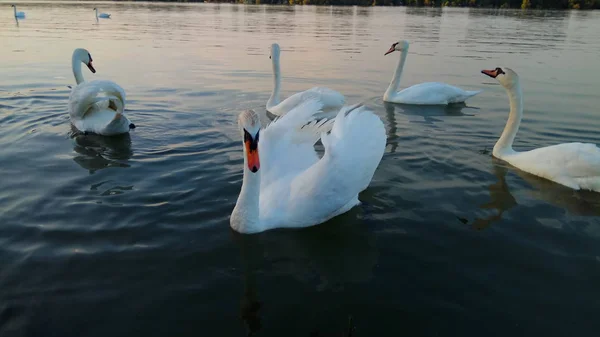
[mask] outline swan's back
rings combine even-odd
[[[466,91],[458,87],[444,83],[436,82],[427,82],[414,85],[400,91],[395,94],[392,100],[398,103],[426,105],[441,105],[464,102],[468,98],[472,97],[481,92],[482,91]]]
[[[307,102],[314,100],[321,102],[323,106],[323,110],[339,109],[345,104],[345,97],[340,93],[334,90],[322,87],[313,87],[313,88],[300,92],[294,94],[278,104],[271,107],[267,107],[267,110],[271,113],[280,116],[284,115],[295,108]]]
[[[556,182],[575,189],[582,189],[600,191],[600,148],[594,144],[582,143],[565,143],[524,152],[519,152],[506,156],[502,158],[514,166],[524,171]]]
[[[112,81],[102,80],[95,80],[97,81],[83,82],[76,86],[71,92],[69,102],[69,113],[72,119],[82,119],[90,111],[94,111],[106,109],[110,109],[120,113],[124,113],[125,99],[125,92],[121,87]]]

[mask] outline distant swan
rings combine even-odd
[[[275,42],[271,47],[271,52],[270,57],[272,61],[274,80],[274,89],[266,105],[266,110],[275,115],[281,116],[308,100],[313,99],[319,100],[323,105],[323,110],[337,110],[343,106],[345,102],[345,97],[340,93],[331,89],[323,87],[314,87],[305,91],[294,94],[281,102],[280,99],[281,77],[280,68],[280,46]]]
[[[503,132],[493,149],[493,155],[526,172],[555,182],[577,190],[582,189],[600,192],[600,149],[596,144],[582,143],[566,143],[545,147],[523,152],[514,151],[512,146],[523,115],[523,102],[521,86],[517,73],[510,69],[497,67],[493,70],[482,70],[482,73],[495,79],[506,89],[510,103],[510,111],[507,123]]]
[[[92,64],[92,57],[86,49],[77,48],[73,53],[72,60],[72,67],[77,85],[71,92],[69,100],[69,112],[72,124],[80,131],[85,132],[92,132],[107,136],[125,133],[136,126],[124,115],[125,97],[125,93],[123,89],[114,82],[105,80],[100,80],[85,82],[81,70],[81,63],[85,63],[91,72],[96,72]]]
[[[94,10],[96,14],[96,18],[110,18],[111,14],[104,13],[100,13],[99,15],[98,10],[97,8],[92,9]]]
[[[10,6],[13,7],[14,11],[14,17],[17,18],[25,18],[25,13],[23,11],[17,12],[17,9],[15,5],[14,4]]]
[[[482,91],[466,91],[462,89],[448,84],[436,82],[430,82],[417,84],[399,91],[400,82],[409,47],[409,41],[402,40],[394,43],[384,55],[387,55],[395,51],[400,51],[401,55],[400,60],[391,82],[382,99],[387,102],[408,104],[417,105],[444,105],[463,102],[481,92]]]
[[[358,193],[367,188],[383,156],[386,144],[386,131],[379,117],[361,106],[345,107],[340,110],[332,126],[330,120],[315,121],[314,116],[324,106],[319,100],[308,100],[261,130],[259,117],[253,110],[246,110],[240,114],[238,121],[243,137],[244,166],[242,188],[230,219],[231,228],[242,233],[255,233],[277,228],[300,228],[319,224],[347,211],[359,204]],[[320,138],[326,151],[320,160],[313,146]]]

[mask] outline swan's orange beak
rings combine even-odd
[[[260,168],[260,164],[258,148],[256,143],[254,144],[253,145],[251,141],[247,140],[245,144],[247,159],[248,168],[254,173],[256,173]]]
[[[498,72],[497,69],[495,70],[483,70],[480,72],[490,77],[495,78],[498,76]]]
[[[395,51],[395,46],[392,46],[384,55],[384,56],[389,54]]]
[[[96,71],[93,66],[92,63],[92,61],[90,61],[87,65],[87,66],[92,73],[95,73]]]

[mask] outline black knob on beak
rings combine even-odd
[[[131,123],[129,125],[130,130],[131,129],[135,129],[136,128],[135,124]]]

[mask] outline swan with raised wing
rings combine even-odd
[[[72,89],[69,100],[69,112],[71,121],[78,130],[84,132],[91,132],[107,136],[125,133],[136,126],[124,115],[125,97],[125,92],[121,87],[112,81],[102,80],[98,80],[86,82],[83,77],[81,67],[81,63],[85,64],[92,73],[97,72],[92,64],[92,58],[90,54],[86,49],[79,48],[74,50],[72,57],[72,68],[77,85]]]
[[[18,12],[16,7],[17,6],[13,4],[13,5],[10,6],[13,7],[14,13],[14,17],[17,18],[25,18],[25,12],[22,11]]]
[[[512,146],[523,115],[523,97],[519,77],[515,71],[505,67],[498,67],[493,70],[482,70],[483,74],[496,79],[506,90],[510,104],[510,111],[507,123],[500,137],[493,149],[493,155],[498,158],[525,172],[553,181],[576,190],[591,190],[600,192],[600,149],[596,144],[584,143],[566,143],[520,152],[513,150]]]
[[[243,137],[244,166],[241,191],[230,219],[230,225],[236,231],[249,234],[276,228],[301,228],[319,224],[347,211],[359,204],[358,193],[367,188],[383,156],[386,144],[386,134],[384,126],[380,118],[362,106],[342,107],[334,121],[323,119],[318,121],[313,117],[322,110],[323,103],[317,100],[308,100],[262,129],[258,116],[253,110],[246,110],[239,115],[238,121]],[[319,159],[313,145],[321,138],[325,151],[323,157]]]
[[[429,82],[417,84],[399,91],[400,82],[409,47],[409,41],[402,40],[394,43],[384,55],[387,55],[395,51],[401,51],[400,60],[389,86],[383,96],[383,100],[387,102],[417,105],[445,105],[455,103],[461,103],[481,92],[482,91],[466,91],[458,87],[443,83],[435,82]]]
[[[92,9],[94,10],[96,15],[96,19],[101,18],[110,18],[111,16],[111,14],[104,13],[100,13],[99,15],[98,10],[97,8]]]
[[[272,62],[274,81],[274,87],[271,95],[266,105],[266,110],[275,115],[281,116],[310,99],[316,99],[323,102],[323,111],[338,110],[345,104],[345,97],[340,93],[331,89],[323,87],[314,87],[305,91],[294,94],[283,101],[280,101],[281,78],[280,65],[280,46],[275,42],[271,47],[270,52],[270,58]]]

